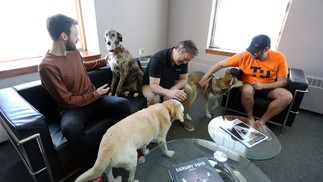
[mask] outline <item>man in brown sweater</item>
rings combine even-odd
[[[96,158],[97,152],[97,147],[85,133],[84,129],[85,124],[90,121],[91,116],[107,116],[111,115],[118,116],[118,121],[131,114],[130,105],[128,99],[105,95],[110,90],[107,84],[97,88],[92,84],[87,72],[88,70],[101,67],[107,65],[107,60],[103,59],[87,62],[83,62],[80,54],[75,45],[79,41],[78,36],[77,21],[64,15],[58,14],[47,18],[47,27],[49,34],[53,41],[52,48],[47,52],[39,66],[39,73],[42,84],[61,107],[61,128],[64,135],[68,141],[74,153],[83,161],[88,165],[92,165]]]

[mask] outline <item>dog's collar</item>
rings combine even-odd
[[[170,121],[173,121],[173,118],[171,113],[171,109],[167,107],[166,107],[168,111],[170,117]]]

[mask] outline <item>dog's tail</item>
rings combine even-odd
[[[86,182],[96,178],[102,174],[104,172],[106,168],[110,166],[111,160],[112,160],[111,157],[107,157],[106,159],[97,159],[93,167],[89,169],[81,175],[74,181],[77,182]]]

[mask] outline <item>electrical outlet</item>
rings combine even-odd
[[[139,54],[140,56],[144,55],[144,49],[142,48],[140,49],[139,50]]]

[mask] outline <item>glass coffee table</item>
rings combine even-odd
[[[166,143],[169,150],[175,151],[174,156],[170,158],[163,154],[159,146],[152,149],[149,154],[145,156],[145,162],[137,165],[135,175],[135,179],[144,182],[170,182],[171,180],[167,170],[170,165],[184,162],[202,157],[207,157],[211,164],[213,164],[215,169],[219,174],[224,181],[236,181],[245,182],[243,181],[253,182],[264,181],[262,182],[270,181],[269,179],[263,172],[247,159],[236,152],[219,145],[214,142],[201,139],[178,139]],[[217,161],[214,157],[215,152],[219,151],[223,152],[227,157],[227,162],[221,162]]]
[[[245,157],[250,160],[266,160],[271,159],[275,157],[279,154],[281,150],[281,146],[280,142],[274,133],[268,129],[270,134],[272,138],[271,141],[264,141],[250,148],[249,148],[244,145],[239,141],[226,132],[221,128],[220,129],[219,123],[223,122],[227,122],[231,121],[235,119],[239,119],[244,122],[248,124],[250,120],[248,118],[239,116],[229,115],[222,115],[224,116],[219,116],[211,120],[208,126],[208,130],[209,134],[214,141],[219,145],[220,145],[237,152],[241,155]]]

